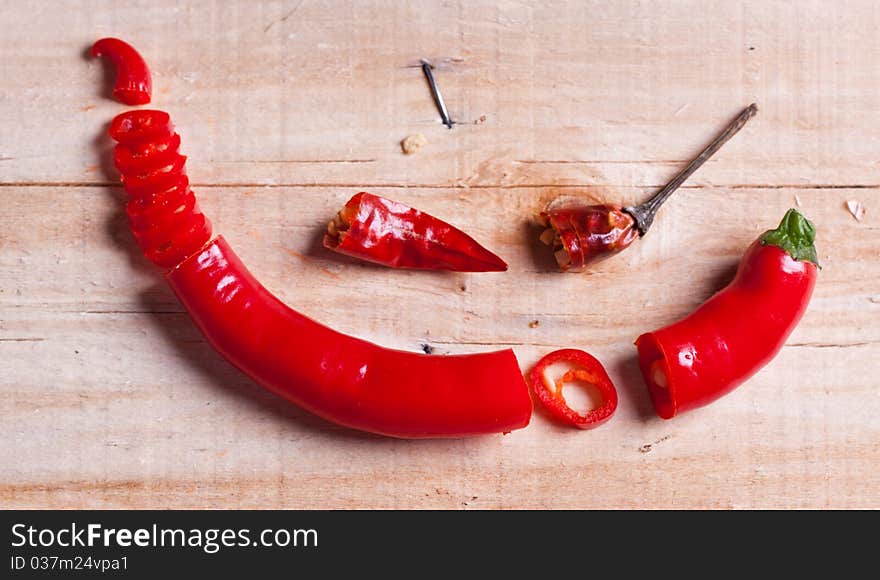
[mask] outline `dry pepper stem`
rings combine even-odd
[[[554,256],[561,270],[581,269],[590,263],[606,258],[623,250],[639,237],[645,235],[660,207],[679,187],[745,125],[757,112],[757,105],[753,103],[742,111],[710,144],[665,186],[648,200],[638,206],[624,207],[608,204],[558,210],[545,212],[538,218],[545,229],[539,237],[542,242],[553,247]]]

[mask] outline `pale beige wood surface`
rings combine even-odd
[[[0,505],[6,507],[428,507],[452,508],[577,507],[880,507],[880,264],[879,140],[880,8],[874,2],[598,2],[592,3],[386,2],[163,2],[0,3],[0,435]],[[139,255],[127,229],[103,131],[122,106],[107,99],[103,66],[83,56],[92,40],[117,35],[137,45],[154,70],[154,105],[173,114],[204,209],[260,279],[290,304],[334,327],[387,345],[416,350],[429,343],[441,354],[513,346],[524,369],[556,347],[583,347],[603,360],[621,392],[621,407],[612,423],[592,432],[572,432],[537,412],[529,428],[506,435],[454,441],[409,442],[359,435],[325,423],[266,393],[222,360],[202,339],[154,268]],[[665,423],[654,417],[635,362],[632,339],[686,313],[725,283],[743,250],[759,232],[774,225],[796,197],[817,225],[823,271],[808,313],[777,359],[747,385],[712,406]],[[318,244],[323,224],[349,196],[363,189],[398,199],[457,223],[509,261],[509,273],[479,275],[401,272],[368,266],[327,253]],[[587,276],[556,274],[529,218],[559,194],[632,203],[662,184],[740,108],[756,100],[759,115],[664,208],[647,238]],[[457,127],[442,127],[416,62],[430,58]],[[419,131],[430,143],[414,156],[402,156],[398,141]],[[855,198],[868,208],[860,224],[843,207]]]

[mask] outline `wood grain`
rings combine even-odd
[[[434,507],[439,508],[880,507],[880,401],[877,397],[880,336],[877,108],[880,9],[867,0],[839,7],[832,2],[502,3],[282,2],[161,2],[145,4],[82,2],[0,5],[0,208],[0,467],[0,505],[7,507]],[[551,348],[584,347],[605,362],[621,393],[621,407],[612,423],[594,432],[571,432],[538,412],[529,428],[504,436],[455,441],[406,442],[361,435],[325,423],[262,391],[208,348],[155,270],[139,255],[127,229],[103,131],[120,106],[108,100],[104,68],[83,56],[92,40],[112,33],[139,46],[154,70],[155,106],[172,112],[203,208],[263,283],[306,314],[352,334],[411,351],[430,344],[438,354],[514,347],[525,370]],[[778,358],[745,386],[712,406],[665,423],[653,416],[630,343],[639,333],[680,317],[725,284],[746,245],[798,201],[817,225],[823,271],[808,313]],[[319,247],[321,228],[345,200],[361,189],[398,199],[461,226],[510,262],[505,275],[392,272],[331,254]],[[762,107],[758,116],[663,209],[647,237],[587,275],[559,275],[529,218],[557,196],[635,202],[663,183],[741,107],[754,100]],[[416,62],[431,59],[456,127],[442,127]],[[430,141],[417,155],[403,156],[398,142],[418,131]],[[862,200],[868,213],[859,223],[844,208],[850,199]]]

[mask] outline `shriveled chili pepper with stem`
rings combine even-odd
[[[184,172],[185,158],[178,153],[179,139],[166,112],[139,110],[122,114],[112,121],[110,134],[118,143],[114,157],[130,199],[128,209],[133,232],[148,258],[167,270],[167,281],[209,343],[229,361],[267,389],[332,422],[356,429],[401,438],[457,437],[510,431],[527,426],[533,407],[513,350],[464,355],[435,356],[389,349],[333,331],[283,304],[256,280],[222,237],[211,239],[211,225],[198,209]]]
[[[739,386],[771,361],[780,350],[806,310],[817,279],[818,263],[814,244],[815,226],[795,209],[790,209],[776,229],[765,232],[745,252],[733,281],[685,318],[661,329],[641,335],[636,342],[640,367],[657,414],[664,419],[669,419],[682,412],[708,404]]]
[[[618,402],[617,392],[605,369],[597,359],[588,353],[575,349],[561,349],[545,355],[533,368],[529,376],[529,381],[536,396],[549,412],[560,420],[581,429],[592,429],[601,425],[610,420],[616,410]],[[585,413],[579,413],[568,404],[563,393],[564,384],[578,382],[595,388],[601,399],[600,405]],[[552,367],[562,363],[568,367],[557,379],[551,379],[548,374]]]
[[[482,246],[471,237],[448,223],[398,202],[367,193],[361,192],[352,197],[328,225],[327,232],[324,237],[324,246],[337,252],[394,268],[427,269],[472,272],[507,271],[507,264],[500,258]]]
[[[93,56],[109,59],[116,66],[116,78],[112,96],[124,104],[131,105],[140,105],[149,103],[151,99],[152,84],[150,71],[143,57],[129,44],[117,38],[103,38],[94,43],[91,51]]]
[[[562,271],[573,271],[582,269],[591,264],[619,253],[648,231],[658,210],[675,191],[731,138],[757,113],[757,105],[753,103],[741,112],[725,130],[661,190],[641,205],[628,207],[609,204],[547,210],[540,214],[540,220],[545,229],[540,238],[544,243],[553,247],[557,264]]]

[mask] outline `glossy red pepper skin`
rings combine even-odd
[[[266,388],[330,421],[356,429],[401,438],[457,437],[509,431],[527,426],[532,408],[527,388],[512,350],[467,355],[435,356],[393,350],[338,333],[285,306],[253,277],[221,236],[212,241],[210,223],[199,210],[183,170],[185,158],[177,152],[180,142],[166,112],[141,110],[119,114],[111,124],[110,134],[118,143],[114,157],[130,199],[127,206],[131,227],[147,258],[168,269],[167,280],[206,338],[225,358]]]
[[[114,154],[114,160],[129,198],[126,208],[131,229],[145,256],[159,266],[170,268],[200,249],[210,240],[212,232],[211,224],[201,211],[189,184],[185,169],[186,157],[179,153],[180,138],[174,131],[169,115],[163,111],[135,110],[118,115],[111,123],[109,135],[118,142]]]
[[[349,210],[354,217],[346,230],[338,238],[329,234],[324,237],[324,245],[328,248],[347,255],[394,268],[427,269],[473,272],[506,271],[508,266],[503,260],[488,250],[462,231],[439,219],[398,202],[367,193],[361,192],[350,199],[343,211]]]
[[[115,65],[117,74],[113,92],[114,98],[127,105],[140,105],[149,103],[151,99],[152,88],[151,75],[148,67],[144,59],[131,45],[117,38],[103,38],[94,43],[92,47],[92,56],[106,58]]]
[[[632,244],[639,236],[634,219],[619,206],[609,204],[543,211],[541,217],[555,232],[568,256],[568,263],[559,263],[561,271],[579,270],[591,264],[614,255]]]
[[[540,359],[530,373],[529,381],[537,398],[555,417],[564,422],[583,430],[593,429],[607,422],[615,413],[618,403],[618,394],[607,372],[598,360],[588,353],[575,349],[562,349],[550,353]],[[563,384],[578,381],[593,385],[602,397],[602,404],[584,415],[579,413],[568,405],[563,394]],[[574,367],[567,371],[555,381],[552,389],[548,386],[546,373],[550,366],[562,362],[568,363]]]
[[[783,248],[757,240],[749,247],[741,261],[734,280],[687,317],[662,329],[641,335],[636,341],[641,369],[657,414],[664,419],[669,419],[682,412],[709,404],[740,385],[762,368],[778,353],[806,310],[816,282],[818,269],[815,263],[805,260],[796,260]]]
[[[455,437],[512,431],[527,426],[531,412],[531,399],[512,350],[467,355],[439,356],[393,350],[342,334],[309,319],[280,302],[251,275],[221,236],[167,274],[167,280],[208,341],[228,360],[267,389],[326,419],[351,428],[401,438]]]

